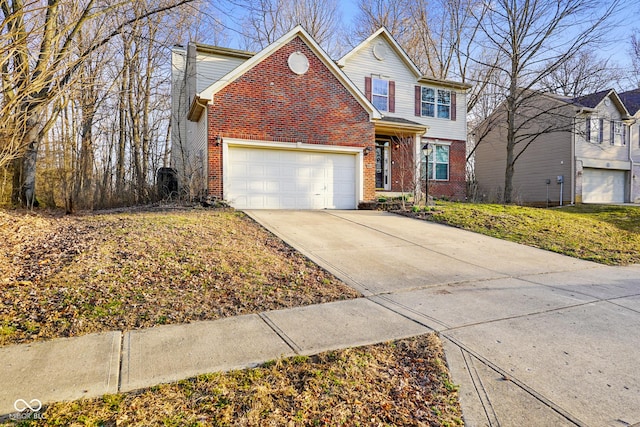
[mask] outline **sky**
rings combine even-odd
[[[628,14],[619,18],[619,24],[612,26],[609,32],[616,41],[608,46],[601,48],[599,52],[599,56],[605,58],[611,58],[612,61],[623,67],[631,67],[629,55],[631,34],[636,32],[640,34],[640,24],[636,24],[636,21],[628,19],[628,16],[635,16],[636,13],[640,13],[640,5],[633,0],[621,0],[630,6],[624,9],[626,12],[633,11],[630,15]],[[221,9],[216,13],[218,17],[223,18],[231,31],[225,31],[229,38],[226,42],[220,43],[222,46],[240,49],[244,48],[240,32],[242,28],[238,29],[238,18],[243,13],[242,9],[235,7],[233,14],[236,18],[225,17],[225,12]],[[342,20],[346,27],[350,26],[358,11],[358,0],[336,0],[341,12]],[[218,44],[212,40],[206,39],[201,41],[207,43]],[[603,8],[609,3],[604,1]],[[616,89],[626,89],[623,87]]]

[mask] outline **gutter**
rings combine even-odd
[[[200,98],[199,94],[196,94],[190,107],[187,117],[187,119],[194,122],[198,122],[202,114],[206,109],[209,100]],[[205,103],[201,103],[202,100]]]

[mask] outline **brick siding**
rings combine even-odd
[[[441,198],[445,197],[451,200],[465,200],[466,196],[466,145],[465,141],[455,140],[451,142],[449,153],[449,181],[441,181],[429,180],[429,193],[432,197]],[[414,190],[413,181],[417,164],[414,160],[414,143],[412,138],[393,138],[391,142],[391,178],[392,180],[391,191],[396,192],[411,192]],[[421,190],[424,191],[424,181],[421,184]]]
[[[467,192],[466,183],[466,141],[454,140],[451,144],[449,152],[449,181],[441,181],[429,180],[429,195],[435,198],[446,198],[452,200],[462,201],[466,199]],[[422,191],[424,191],[424,183],[422,183]]]
[[[302,40],[298,36],[249,70],[214,96],[213,105],[208,106],[208,190],[211,195],[223,198],[222,165],[222,147],[214,145],[216,136],[254,140],[362,147],[374,147],[374,124],[370,122],[369,114]],[[374,151],[364,157],[364,200],[374,199],[375,185]],[[287,62],[290,54],[297,51],[303,52],[309,61],[309,69],[304,75],[297,75],[290,70]]]

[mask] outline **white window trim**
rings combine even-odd
[[[386,100],[386,105],[384,110],[381,110],[381,109],[377,107],[379,111],[389,112],[389,97],[390,99],[389,90],[389,80],[387,79],[380,78],[376,77],[372,77],[371,80],[371,99],[373,104],[373,101],[374,97],[385,98]],[[377,81],[386,82],[387,91],[386,95],[377,94],[374,89],[375,87],[375,82]]]
[[[421,117],[425,117],[443,120],[451,121],[451,112],[452,108],[451,101],[451,96],[452,90],[439,88],[430,86],[420,86],[420,111]],[[438,91],[444,91],[449,92],[449,104],[442,104],[443,105],[447,105],[449,108],[449,116],[446,118],[442,117],[438,117],[438,105],[442,105],[438,103]],[[434,92],[434,101],[433,103],[422,100],[422,93],[423,89],[432,89]],[[424,115],[422,113],[423,109],[422,108],[423,104],[432,104],[433,106],[434,116]]]
[[[451,163],[450,158],[451,152],[451,148],[452,143],[449,141],[441,141],[435,142],[430,140],[426,140],[433,149],[432,152],[432,157],[434,154],[437,146],[444,146],[448,147],[448,151],[449,151],[448,155],[447,170],[447,179],[439,179],[435,178],[435,167],[432,168],[433,176],[428,178],[430,181],[445,182],[450,181],[450,171]],[[426,165],[425,169],[425,173],[428,173],[428,159],[425,159]],[[434,166],[437,162],[433,162]],[[421,159],[424,158],[421,154]],[[444,164],[443,162],[439,164]]]

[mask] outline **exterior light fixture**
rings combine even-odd
[[[429,182],[429,172],[428,168],[429,164],[429,157],[433,149],[427,141],[422,148],[422,152],[425,157],[425,198],[426,202],[425,203],[428,207],[429,201],[429,190],[428,186]]]

